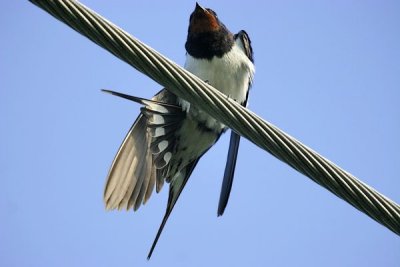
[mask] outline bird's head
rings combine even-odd
[[[190,17],[187,40],[185,46],[187,52],[193,57],[211,59],[215,56],[220,57],[231,49],[234,43],[234,37],[233,35],[218,18],[216,13],[212,9],[202,7],[196,2],[196,6]]]
[[[196,3],[196,6],[190,17],[189,24],[189,32],[195,34],[207,32],[217,31],[220,29],[221,25],[220,21],[219,21],[216,13],[212,10],[208,8],[205,8]]]

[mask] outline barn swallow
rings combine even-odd
[[[227,127],[202,110],[167,90],[163,89],[150,100],[145,99],[105,90],[110,93],[142,104],[141,112],[126,136],[115,157],[108,174],[104,195],[106,209],[137,209],[149,199],[155,186],[157,194],[161,189],[165,180],[169,185],[169,194],[166,212],[147,257],[150,258],[168,218],[171,213],[176,202],[200,158],[213,146]],[[247,106],[248,95],[255,70],[253,63],[253,53],[250,39],[247,33],[243,30],[236,34],[232,34],[220,20],[215,12],[196,3],[195,9],[190,16],[187,39],[185,44],[186,56],[185,69],[197,76],[201,79],[242,105]],[[220,198],[218,208],[218,216],[222,215],[226,207],[231,190],[240,140],[240,136],[232,131]]]

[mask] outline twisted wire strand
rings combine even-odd
[[[369,216],[395,233],[400,235],[400,206],[362,182],[352,175],[345,171],[295,139],[240,105],[162,55],[78,2],[70,0],[29,0],[33,3],[110,52],[136,69],[165,87],[173,93],[199,107],[252,142],[325,188]]]

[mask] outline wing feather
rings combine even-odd
[[[102,90],[108,93],[134,101],[144,105],[141,109],[141,113],[132,126],[120,147],[116,155],[109,171],[104,193],[104,198],[107,209],[121,209],[123,208],[136,210],[149,199],[156,184],[156,192],[160,191],[164,183],[163,171],[168,165],[171,151],[175,145],[174,133],[184,117],[181,107],[169,103],[175,103],[176,97],[165,90],[161,91],[150,100],[127,95],[120,93],[107,90]],[[160,143],[165,145],[160,147]]]
[[[240,141],[240,135],[233,131],[231,131],[230,143],[224,175],[221,190],[217,214],[219,216],[223,215],[225,209],[227,205],[232,187],[233,181]],[[235,39],[236,43],[244,52],[251,62],[254,62],[253,52],[250,39],[247,33],[243,30],[236,34]],[[253,73],[249,73],[249,82],[245,102],[241,103],[243,106],[247,106],[248,99],[248,95],[251,85]]]
[[[146,119],[143,115],[139,115],[135,122],[129,131],[119,149],[110,168],[105,188],[104,197],[107,209],[120,209],[125,207],[128,208],[127,203],[130,197],[131,192],[135,187],[139,178],[138,176],[138,170],[141,169],[140,166],[141,159],[146,158],[146,156],[149,152],[146,148],[146,144],[148,141],[149,137],[146,130]],[[147,173],[143,175],[151,175],[151,173]]]

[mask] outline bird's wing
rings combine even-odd
[[[240,135],[231,130],[230,144],[227,159],[222,185],[219,202],[218,209],[218,216],[222,216],[227,205],[232,186],[237,157],[240,141]]]
[[[254,63],[253,50],[251,45],[251,41],[248,34],[244,30],[240,30],[234,37],[236,42],[241,47],[243,51],[250,60],[253,64]]]
[[[173,149],[176,141],[174,134],[179,127],[186,114],[181,107],[169,103],[176,103],[176,96],[165,90],[163,90],[150,100],[145,99],[107,90],[102,90],[114,95],[125,98],[144,105],[141,110],[141,113],[129,131],[114,160],[109,173],[104,195],[107,209],[122,208],[130,209],[132,207],[136,210],[142,202],[145,203],[150,196],[155,183],[157,184],[156,189],[158,193],[164,181],[167,177],[171,178],[167,208],[163,219],[149,253],[147,258],[150,258],[165,225],[174,207],[176,202],[201,156],[191,162],[171,177],[169,171],[169,163]]]
[[[222,216],[227,205],[232,187],[235,169],[237,157],[240,141],[240,135],[235,132],[231,130],[231,134],[230,143],[224,175],[220,196],[217,215]],[[252,63],[253,61],[253,52],[250,39],[247,33],[243,30],[235,35],[235,42],[243,51]],[[250,74],[248,87],[245,102],[241,103],[243,106],[247,106],[248,95],[251,86],[252,78]]]
[[[168,163],[165,159],[165,155],[172,146],[164,146],[165,142],[170,144],[174,143],[172,134],[180,124],[184,115],[180,107],[169,103],[175,103],[175,96],[165,90],[160,91],[152,100],[148,100],[111,91],[103,90],[104,91],[139,103],[144,105],[140,114],[126,136],[115,157],[109,172],[104,193],[104,199],[107,209],[120,209],[124,208],[128,209],[132,208],[136,210],[149,199],[153,190],[155,183],[157,193],[161,190],[164,180],[162,173]],[[165,141],[161,146],[161,140]]]

